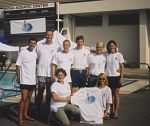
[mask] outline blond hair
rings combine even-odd
[[[105,85],[108,85],[108,81],[107,76],[105,73],[100,73],[97,77],[97,83],[96,84],[98,87],[101,86],[100,79],[98,78],[104,78],[105,80]]]

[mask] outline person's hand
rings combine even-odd
[[[110,118],[108,113],[106,112],[104,112],[104,116],[103,119],[105,120],[109,120]]]
[[[121,85],[122,85],[123,79],[124,78],[120,78],[119,82],[120,84]]]
[[[56,80],[56,79],[52,77],[51,76],[51,80],[50,80],[53,84]]]
[[[71,96],[67,96],[66,98],[66,102],[67,100],[68,102],[71,100]]]
[[[120,68],[119,69],[118,67],[117,72],[120,73]]]
[[[20,83],[20,78],[16,78],[16,81],[19,85]]]

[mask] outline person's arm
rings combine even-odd
[[[66,98],[59,97],[55,92],[52,92],[52,97],[55,101],[60,102],[69,102],[71,98],[71,96],[67,96]]]
[[[124,70],[124,66],[123,63],[121,63],[119,64],[120,68],[120,79],[122,82]]]
[[[87,81],[90,76],[90,68],[88,67],[86,67],[86,73]]]
[[[16,80],[19,85],[20,83],[20,66],[16,65]]]
[[[110,111],[110,106],[111,104],[110,103],[106,103],[106,112],[109,113]]]
[[[55,75],[57,67],[57,65],[52,63],[51,68],[51,76],[54,81],[55,79]]]
[[[110,109],[110,103],[106,103],[106,110],[104,112],[104,119],[108,120],[109,119]]]

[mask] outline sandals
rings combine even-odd
[[[18,123],[18,126],[26,126],[26,125],[23,121],[22,123]]]
[[[119,119],[119,118],[118,114],[114,114],[113,117],[113,119]]]
[[[110,117],[105,117],[102,119],[106,120],[110,120]]]
[[[106,116],[102,118],[105,120],[110,120],[111,119],[109,115],[109,114]]]
[[[32,118],[28,116],[29,117],[24,117],[23,120],[34,121],[36,120]]]

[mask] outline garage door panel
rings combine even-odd
[[[95,48],[96,43],[100,40],[104,41],[105,45],[106,45],[109,40],[114,40],[117,42],[119,49],[120,52],[123,53],[124,56],[127,61],[127,62],[132,63],[138,63],[139,61],[139,27],[136,25],[125,25],[123,26],[98,26],[80,27],[76,27],[75,30],[75,35],[83,35],[85,38],[85,45]]]

